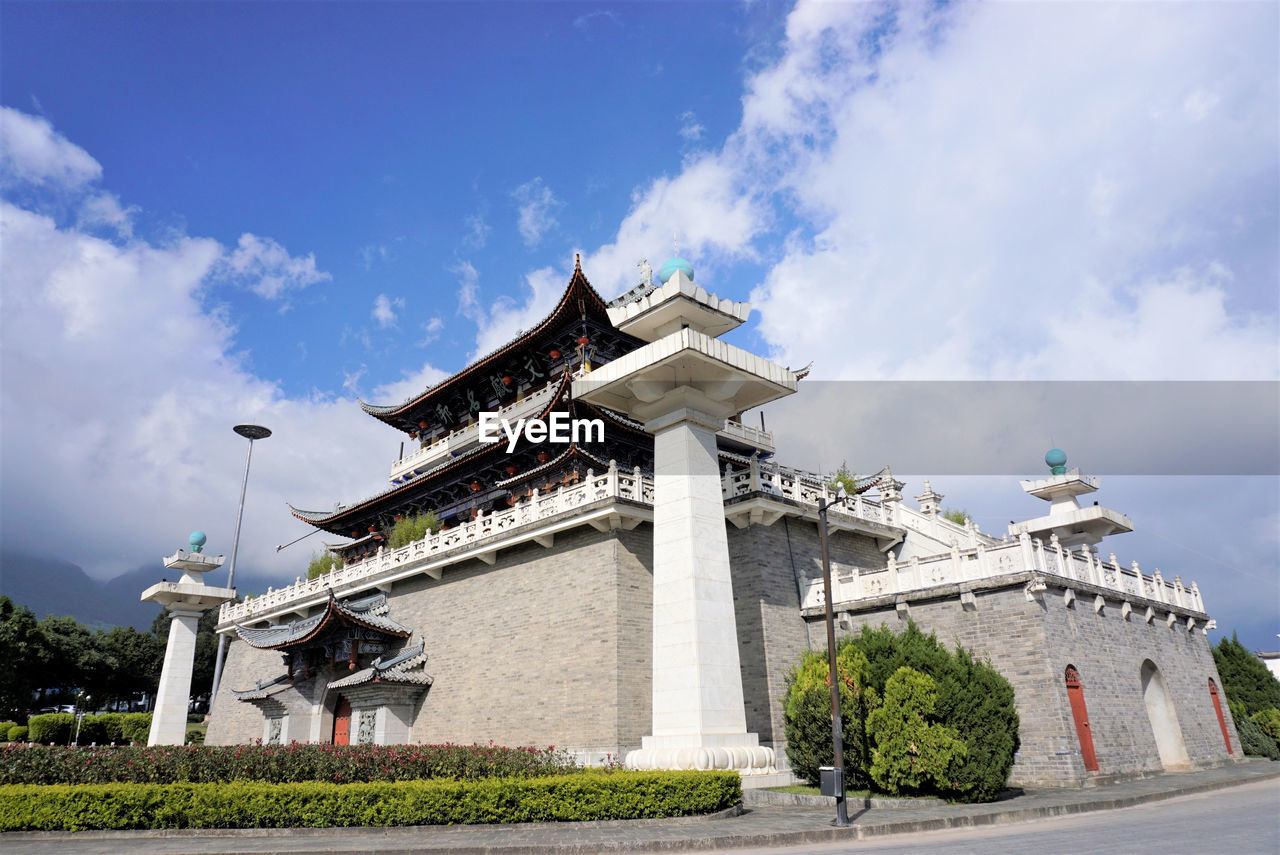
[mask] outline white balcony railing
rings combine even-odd
[[[336,568],[327,574],[278,589],[269,588],[265,594],[238,604],[224,604],[219,615],[219,625],[231,621],[245,623],[267,614],[326,595],[327,589],[338,591],[369,583],[412,565],[425,564],[444,553],[489,539],[494,536],[517,531],[602,499],[617,498],[652,506],[654,483],[637,469],[628,472],[612,465],[603,473],[597,474],[589,470],[584,482],[542,494],[536,490],[517,505],[499,512],[479,515],[476,519],[429,535],[423,539],[395,549],[383,549],[363,560]]]
[[[999,541],[993,546],[982,543],[970,548],[955,546],[947,553],[900,562],[889,556],[885,568],[872,572],[860,572],[855,568],[832,568],[833,604],[848,603],[950,584],[977,582],[1032,571],[1103,588],[1123,598],[1133,596],[1204,613],[1203,601],[1196,582],[1184,587],[1180,576],[1166,581],[1158,568],[1150,575],[1142,573],[1136,560],[1128,567],[1121,566],[1113,553],[1104,562],[1083,548],[1075,553],[1060,546],[1055,535],[1047,545],[1023,533],[1018,539]],[[804,607],[818,607],[824,604],[822,577],[806,578]]]

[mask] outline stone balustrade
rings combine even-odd
[[[956,544],[943,554],[901,562],[889,557],[884,568],[873,572],[833,566],[832,593],[834,605],[899,594],[945,585],[973,583],[1031,571],[1075,582],[1082,582],[1114,592],[1119,598],[1138,597],[1198,612],[1204,612],[1203,601],[1196,582],[1185,587],[1180,577],[1166,581],[1158,568],[1150,575],[1142,573],[1136,560],[1125,568],[1112,553],[1105,562],[1083,548],[1076,552],[1060,547],[1055,536],[1047,544],[1024,534],[1015,539],[963,548]],[[818,577],[807,579],[803,608],[815,608],[824,606],[822,579]]]
[[[371,584],[400,570],[424,564],[441,555],[506,534],[534,528],[538,523],[603,499],[616,498],[651,506],[653,499],[653,481],[638,470],[626,471],[613,464],[603,473],[597,474],[589,470],[581,483],[542,494],[536,490],[514,507],[494,513],[480,513],[475,519],[429,535],[423,539],[398,548],[383,548],[368,558],[340,567],[313,579],[299,579],[292,585],[278,589],[268,589],[266,593],[238,604],[224,604],[218,620],[219,626],[232,622],[244,623],[260,619],[261,615],[272,613],[325,596],[330,589],[337,592]]]
[[[924,513],[886,495],[874,500],[858,494],[827,512],[833,521],[846,517],[911,529],[942,543],[952,542],[951,551],[900,563],[890,557],[882,570],[858,573],[833,565],[833,599],[838,604],[949,584],[973,582],[1032,570],[1200,612],[1205,611],[1197,585],[1184,586],[1179,577],[1166,581],[1157,568],[1150,576],[1141,572],[1136,561],[1124,568],[1112,554],[1106,562],[1083,550],[1073,552],[1058,545],[1055,538],[1046,544],[1026,536],[1001,540],[981,532],[972,522],[960,526],[938,515]],[[327,595],[327,590],[353,590],[459,549],[504,534],[516,535],[562,513],[608,498],[625,499],[647,507],[653,504],[653,480],[636,469],[627,471],[613,464],[603,473],[588,472],[584,482],[542,494],[536,491],[509,509],[491,513],[396,549],[384,548],[364,560],[338,568],[325,575],[273,590],[240,604],[223,604],[218,625],[245,623]],[[771,494],[804,506],[816,506],[820,497],[832,502],[836,497],[823,476],[753,458],[746,469],[726,469],[721,483],[725,501],[756,493]],[[820,607],[823,603],[821,577],[807,580],[803,607]]]

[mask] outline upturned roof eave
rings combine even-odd
[[[582,273],[578,257],[568,286],[554,310],[531,329],[504,345],[479,358],[449,377],[425,390],[421,394],[398,405],[380,405],[359,401],[363,411],[388,424],[399,429],[395,422],[397,418],[415,409],[429,404],[433,398],[446,393],[451,387],[472,376],[490,363],[517,350],[526,343],[543,333],[558,320],[575,309],[575,298],[580,295],[587,298],[584,309],[594,309],[596,316],[604,319],[608,323],[607,304]]]

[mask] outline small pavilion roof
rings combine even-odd
[[[424,642],[420,642],[416,647],[409,647],[392,657],[387,658],[379,657],[368,667],[328,684],[329,690],[349,687],[374,682],[429,686],[434,682],[432,677],[417,670],[423,666],[427,659]]]
[[[236,626],[237,635],[249,645],[259,649],[282,649],[309,642],[331,627],[347,625],[361,627],[397,637],[406,638],[411,634],[408,628],[386,617],[386,594],[381,594],[355,601],[337,601],[331,594],[324,611],[310,617],[279,625],[258,629]]]
[[[576,316],[581,312],[589,312],[607,320],[607,304],[589,283],[580,267],[580,257],[575,256],[575,267],[568,286],[553,311],[530,329],[504,345],[474,361],[458,372],[399,404],[379,405],[361,401],[360,406],[365,412],[394,427],[400,428],[400,418],[410,411],[426,404],[432,399],[445,393],[495,362],[517,351],[526,343],[552,330],[559,323]]]

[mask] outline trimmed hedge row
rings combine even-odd
[[[78,743],[82,745],[97,744],[145,744],[148,738],[152,717],[152,713],[105,713],[93,715],[86,715],[81,722]],[[67,745],[75,735],[75,716],[70,713],[51,713],[32,716],[28,723],[30,741],[44,745]]]
[[[443,778],[459,780],[546,776],[579,771],[570,756],[553,748],[443,745],[341,746],[293,743],[289,745],[77,747],[15,744],[0,746],[0,784],[210,783],[241,780],[275,783],[317,781],[343,783]]]
[[[0,831],[193,828],[353,827],[608,820],[697,815],[729,808],[741,801],[741,778],[734,772],[643,772],[593,771],[546,778],[445,781],[440,780],[341,784],[316,782],[277,784],[246,781],[216,784],[9,785],[0,787]]]

